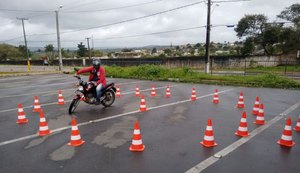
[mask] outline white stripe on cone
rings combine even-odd
[[[72,126],[72,131],[78,130],[78,127],[76,126]]]
[[[40,131],[44,131],[49,129],[48,126],[43,126],[39,128]]]
[[[44,118],[40,118],[40,122],[46,122],[46,119]]]
[[[285,126],[284,130],[291,131],[292,129],[292,127],[290,126]]]
[[[256,120],[264,120],[264,117],[260,116],[257,116]]]
[[[204,140],[209,141],[214,141],[214,137],[212,136],[206,136],[205,134],[204,139]]]
[[[24,111],[23,108],[19,108],[18,111],[19,112],[23,112]]]
[[[134,134],[139,135],[140,134],[140,130],[136,129],[134,130]]]
[[[238,130],[243,132],[248,131],[247,127],[239,127]]]
[[[18,119],[26,119],[25,115],[20,116],[19,114]]]
[[[78,135],[73,136],[72,134],[71,139],[71,140],[75,141],[73,140],[80,140],[82,138],[80,137],[82,136]]]
[[[281,139],[287,141],[292,141],[292,136],[290,136],[283,135],[282,134]]]
[[[213,129],[213,127],[211,126],[207,126],[206,129],[206,131],[212,131]]]
[[[142,144],[142,140],[132,140],[132,145],[141,145]]]

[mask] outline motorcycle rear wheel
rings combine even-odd
[[[115,93],[111,90],[109,90],[105,92],[104,95],[105,97],[103,101],[101,102],[104,107],[109,107],[114,103],[115,99]]]

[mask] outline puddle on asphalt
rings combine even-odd
[[[51,153],[50,156],[51,160],[58,161],[67,160],[72,158],[75,154],[75,147],[70,146],[66,145],[63,145],[63,146]]]
[[[122,118],[121,122],[119,122],[114,124],[108,129],[104,132],[95,137],[92,143],[94,143],[98,145],[104,145],[104,147],[109,148],[116,148],[122,145],[131,140],[132,135],[133,131],[133,127],[135,122],[137,118],[136,117],[128,116]]]
[[[55,129],[63,127],[69,125],[69,124],[71,121],[71,117],[67,115],[63,115],[61,116],[60,116],[54,119],[50,119],[48,122],[49,129],[52,130],[50,129]],[[39,137],[41,138],[34,139],[29,142],[27,146],[24,147],[24,149],[28,149],[41,144],[50,136],[45,136],[43,137]],[[61,130],[60,132],[56,132],[55,134],[58,134],[62,132]]]
[[[188,109],[186,107],[182,106],[177,106],[174,110],[172,115],[168,116],[168,121],[172,123],[177,123],[182,121],[186,119],[188,117],[184,116],[184,112]]]
[[[39,145],[45,141],[48,137],[49,136],[43,136],[45,137],[41,137],[37,139],[35,139],[29,142],[27,146],[24,147],[24,149],[28,149],[35,146]]]

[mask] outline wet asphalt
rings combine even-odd
[[[80,103],[75,114],[78,123],[88,122],[79,127],[81,138],[87,142],[79,147],[71,147],[66,145],[70,139],[70,129],[60,130],[46,137],[34,137],[25,138],[38,132],[39,114],[32,112],[33,96],[38,95],[51,131],[70,125],[71,118],[67,111],[75,90],[76,79],[69,75],[48,75],[30,76],[7,78],[0,78],[0,172],[22,172],[26,173],[35,172],[103,172],[107,173],[124,172],[143,172],[147,173],[160,172],[180,173],[188,170],[241,138],[234,135],[238,127],[242,112],[247,111],[248,130],[250,132],[260,126],[253,124],[255,117],[251,113],[256,95],[260,97],[265,106],[265,116],[266,122],[279,115],[300,100],[300,91],[294,90],[259,88],[250,88],[166,82],[108,78],[108,82],[114,82],[120,86],[122,97],[116,99],[115,103],[108,108]],[[276,142],[280,138],[285,122],[283,118],[203,171],[207,173],[224,172],[270,172],[275,173],[284,172],[289,173],[300,172],[300,167],[298,163],[300,158],[300,133],[293,131],[293,136],[296,146],[290,149],[279,146]],[[137,119],[139,122],[143,143],[146,147],[145,151],[140,153],[130,152],[128,149],[131,143],[134,123]],[[211,148],[206,148],[199,144],[203,137],[208,117],[212,118],[215,137],[218,146]],[[134,93],[137,84],[145,96],[147,107],[152,109],[142,113],[138,112],[140,100]],[[17,125],[17,103],[22,103],[29,122],[24,125]],[[244,91],[245,103],[245,109],[235,109],[240,91]],[[216,88],[225,92],[220,94],[220,101],[218,105],[212,104],[212,94]],[[197,89],[197,97],[204,96],[194,102],[188,101],[180,103],[180,101],[189,100],[193,86]],[[291,117],[294,126],[300,113],[300,108],[298,107],[287,115]],[[66,105],[57,105],[57,90],[62,90]],[[171,87],[172,98],[165,98],[165,87],[168,83]],[[157,97],[150,97],[151,87],[153,83],[157,89]],[[100,119],[100,121],[92,123],[91,121]]]

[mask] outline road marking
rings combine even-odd
[[[0,110],[0,113],[12,111],[17,110],[17,108],[10,108],[12,109]],[[51,102],[53,103],[49,103],[41,104],[42,108],[44,106],[54,105],[58,103],[56,102]],[[128,94],[135,93],[135,89],[134,91],[123,92],[122,96],[123,95],[127,95]],[[34,106],[32,105],[28,106],[24,106],[23,109],[31,108]],[[150,91],[151,89],[150,87],[149,89],[139,90],[142,91]],[[155,89],[158,89],[156,90],[162,89],[167,87],[159,87]],[[73,100],[65,100],[65,103],[71,102]],[[170,87],[175,87],[180,85],[170,85]]]
[[[201,162],[184,173],[197,173],[201,172],[219,160],[238,148],[242,145],[244,144],[254,137],[262,132],[266,129],[274,124],[280,120],[286,115],[293,111],[294,110],[299,106],[300,106],[300,101],[298,101],[298,102],[289,108],[279,115],[275,117],[269,121],[263,126],[261,126],[257,128],[252,131],[250,136],[245,138],[241,138],[235,142],[228,146],[222,150],[218,152],[213,156],[212,156]]]
[[[47,96],[49,92],[49,95],[53,94],[51,93],[56,93],[57,91],[58,90],[54,90],[52,91],[47,91],[43,92],[31,93],[24,94],[12,95],[4,96],[0,97],[0,99],[6,98],[17,97],[30,95],[43,94],[47,94],[43,96]],[[137,81],[133,82],[127,82],[115,84],[118,85],[129,84],[136,83],[140,83],[151,82],[149,81]],[[71,89],[65,89],[61,91],[71,90],[75,90],[75,88],[69,88]],[[112,82],[114,82],[113,80]],[[75,81],[74,83],[76,83]],[[7,89],[6,87],[5,89]],[[14,87],[13,89],[15,89]]]
[[[9,90],[15,89],[13,90],[17,89],[26,88],[31,88],[36,87],[36,88],[40,87],[49,86],[64,85],[64,84],[77,83],[73,81],[69,82],[65,82],[59,83],[49,84],[35,85],[27,86],[12,88],[8,88],[0,89],[0,91],[3,90],[8,90],[11,89]]]
[[[134,111],[119,114],[112,116],[107,117],[81,123],[77,124],[78,127],[88,125],[94,123],[112,119],[124,116],[133,114],[141,112],[138,110]],[[20,141],[26,140],[27,139],[31,139],[39,136],[37,134],[33,134],[31,135],[25,136],[23,137],[10,140],[6,141],[0,143],[0,146],[2,146]],[[166,104],[152,107],[148,108],[148,111],[161,108],[175,105],[185,103],[193,101],[190,99],[186,99],[188,100],[184,100]],[[66,126],[64,127],[63,127],[52,130],[52,135],[61,131],[71,128],[71,126]],[[212,93],[210,94],[209,94],[197,97],[196,99],[204,98],[207,97],[215,95]],[[226,89],[228,90],[219,91],[219,94],[231,91],[234,89]]]

